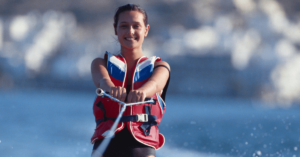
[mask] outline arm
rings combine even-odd
[[[163,91],[162,90],[165,86],[169,77],[169,71],[165,68],[168,67],[170,70],[170,67],[168,63],[163,61],[159,61],[161,62],[156,62],[154,66],[155,67],[159,65],[162,65],[167,66],[165,67],[161,66],[157,68],[155,68],[152,74],[152,75],[146,83],[141,87],[139,89],[130,91],[127,101],[130,102],[136,102],[143,101],[146,97],[150,97],[154,95],[155,93],[159,92]]]
[[[97,58],[95,59],[94,59],[91,65],[91,72],[93,81],[95,86],[104,90],[104,91],[108,91],[112,96],[122,101],[125,101],[126,95],[126,89],[121,87],[115,87],[115,86],[111,80],[110,77],[106,68],[106,60],[105,60],[101,58]]]

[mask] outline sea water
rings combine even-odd
[[[293,157],[300,156],[299,148],[300,146],[300,107],[296,106],[288,108],[272,108],[266,107],[266,104],[259,101],[249,99],[227,98],[192,96],[176,95],[167,95],[166,101],[167,107],[165,115],[159,127],[161,133],[165,135],[165,146],[156,152],[157,157],[197,156],[201,157],[242,156],[289,156]],[[96,95],[94,91],[86,92],[31,89],[18,89],[20,90],[0,91],[0,156],[7,157],[21,156],[24,157],[65,157],[69,156],[76,157],[83,157],[90,156],[92,150],[92,146],[90,140],[95,128],[95,124],[92,109],[92,105]]]

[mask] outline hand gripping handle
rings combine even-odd
[[[117,100],[119,102],[121,102],[121,101],[115,98],[113,98],[110,94],[109,96],[109,92],[107,92],[101,89],[102,88],[97,88],[96,90],[96,94],[99,96],[105,96],[110,98],[114,100]],[[149,98],[145,98],[144,102],[147,103],[155,105],[157,100],[155,99]],[[138,104],[140,104],[143,102],[138,102]],[[127,104],[124,102],[121,103],[123,104]],[[135,103],[131,103],[129,104],[133,104]],[[151,101],[152,100],[154,101]]]

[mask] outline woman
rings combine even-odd
[[[92,63],[91,68],[92,76],[95,86],[109,92],[114,97],[127,103],[144,101],[145,98],[153,98],[157,100],[155,105],[148,104],[136,105],[127,107],[115,132],[115,136],[111,141],[103,156],[106,157],[128,156],[147,157],[155,157],[155,150],[161,148],[164,143],[164,139],[163,135],[158,133],[158,128],[157,126],[160,122],[166,108],[164,103],[164,99],[169,80],[170,67],[167,62],[162,61],[159,57],[155,57],[148,58],[143,56],[142,48],[142,44],[149,31],[150,27],[147,21],[147,15],[145,11],[137,5],[128,4],[123,6],[119,7],[114,17],[114,30],[119,42],[121,46],[121,52],[118,56],[106,52],[104,59],[100,58],[96,58]],[[100,145],[107,132],[111,127],[121,108],[121,105],[107,98],[97,97],[94,104],[93,109],[97,126],[91,141],[94,145],[93,152]]]

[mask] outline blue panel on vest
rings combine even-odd
[[[152,73],[152,64],[149,65],[141,70],[142,71],[139,71],[135,73],[134,82],[138,82],[143,81],[150,77]]]
[[[123,82],[123,80],[125,76],[125,72],[124,72],[116,66],[110,62],[108,62],[107,69],[110,75],[114,78],[118,80]]]
[[[165,105],[163,101],[160,96],[157,95],[157,100],[158,100],[160,105],[162,109],[163,111],[165,107]]]

